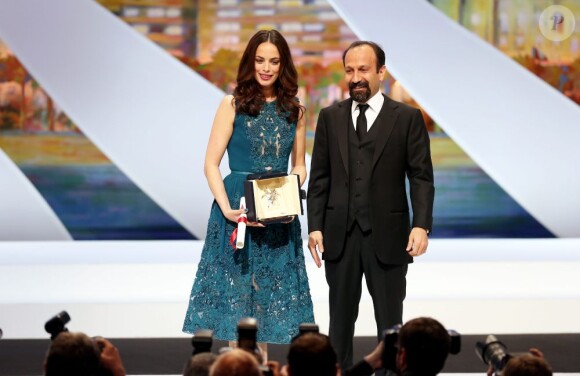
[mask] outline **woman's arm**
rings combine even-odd
[[[232,210],[223,182],[219,166],[223,157],[233,132],[233,126],[235,115],[235,109],[232,102],[233,96],[228,94],[222,101],[216,113],[212,127],[206,151],[204,167],[204,172],[210,189],[214,197],[224,216],[229,220],[235,222],[241,213],[241,210]]]
[[[300,178],[300,186],[302,186],[306,179],[307,175],[305,160],[306,129],[305,113],[301,110],[300,117],[297,123],[296,132],[292,151],[291,156],[292,174],[298,174]]]

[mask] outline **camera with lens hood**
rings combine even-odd
[[[477,341],[475,347],[475,351],[478,357],[487,365],[492,367],[496,375],[500,375],[509,360],[512,358],[523,355],[528,354],[528,352],[509,353],[505,344],[497,339],[494,335],[487,335],[485,342]]]

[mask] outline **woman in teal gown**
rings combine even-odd
[[[215,200],[212,205],[205,242],[195,278],[183,327],[183,332],[192,333],[199,329],[210,329],[214,331],[214,338],[231,341],[237,340],[237,323],[241,318],[252,317],[258,320],[257,341],[265,343],[289,343],[298,332],[299,323],[314,322],[312,305],[305,265],[299,220],[266,226],[256,223],[248,223],[244,248],[235,250],[230,243],[230,237],[237,225],[237,220],[242,212],[239,208],[240,199],[243,195],[243,184],[248,174],[275,171],[287,172],[290,158],[292,167],[290,173],[299,174],[301,185],[306,178],[305,155],[305,124],[302,107],[297,100],[297,74],[286,42],[278,31],[259,31],[251,38],[240,62],[236,90],[222,100],[215,117],[207,149],[204,171]],[[218,164],[227,150],[231,173],[222,180]]]

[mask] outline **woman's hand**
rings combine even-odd
[[[245,209],[230,209],[222,211],[223,215],[227,218],[226,219],[237,224],[238,220],[242,213],[244,213]],[[266,226],[261,223],[257,222],[252,222],[248,221],[246,225],[250,227],[264,227]]]
[[[259,222],[252,222],[248,221],[247,224],[247,226],[254,227],[262,227],[262,228],[266,227],[265,225]]]
[[[232,222],[237,223],[238,219],[245,209],[235,209],[237,210],[231,209],[224,210],[222,210],[223,214],[226,218],[228,220]]]
[[[282,223],[287,224],[289,224],[293,222],[296,218],[296,217],[294,214],[290,219],[286,221],[282,221]]]

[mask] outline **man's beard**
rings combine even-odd
[[[370,97],[371,93],[370,88],[368,82],[364,81],[361,81],[357,83],[356,84],[352,83],[349,84],[349,91],[351,98],[357,102],[362,103],[366,103]],[[355,91],[353,90],[357,88],[366,88],[366,90],[364,91]]]

